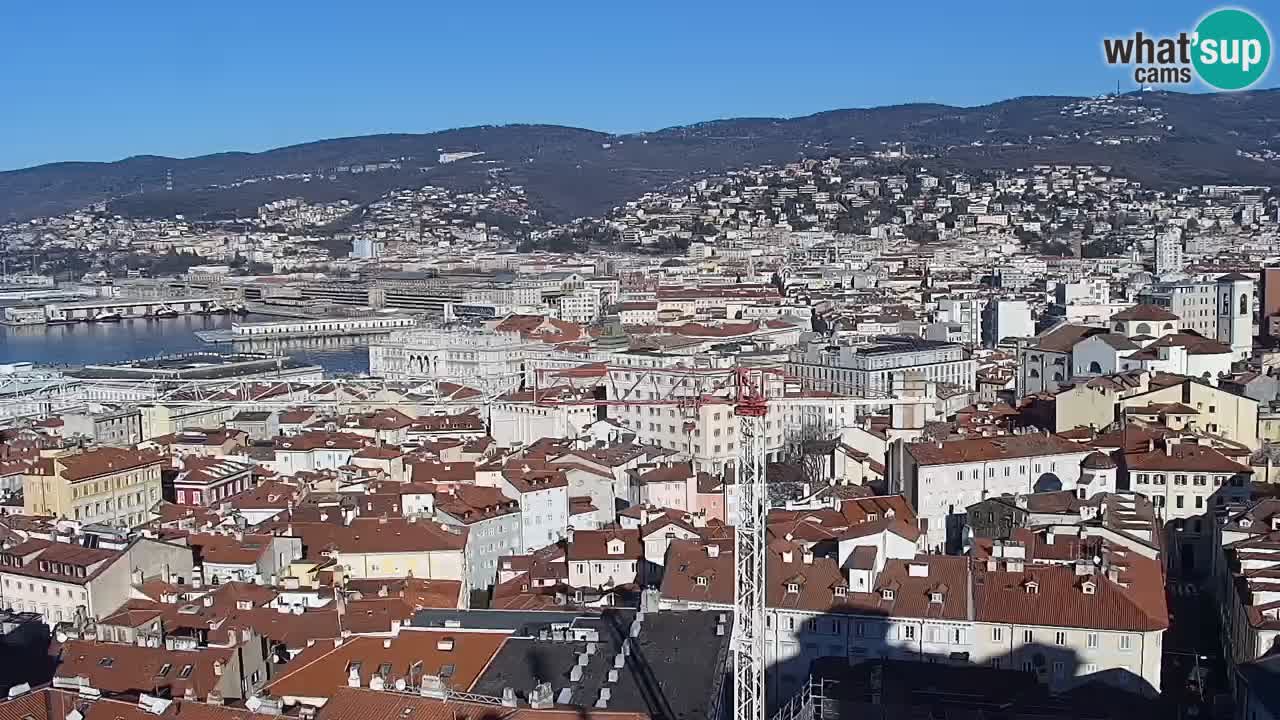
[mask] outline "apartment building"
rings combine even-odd
[[[916,555],[914,543],[865,542],[846,551],[845,544],[878,534],[856,525],[837,539],[843,561],[807,550],[803,545],[779,540],[770,546],[767,560],[766,663],[770,668],[770,692],[786,698],[806,679],[813,659],[836,656],[854,664],[881,658],[980,666],[1031,673],[1052,689],[1066,690],[1086,682],[1104,682],[1153,697],[1161,686],[1163,634],[1168,625],[1162,566],[1158,551],[1104,527],[1083,526],[1020,532],[1018,540],[980,542],[969,556]],[[661,591],[663,606],[730,611],[733,601],[733,547],[722,542],[675,540],[670,549]]]
[[[499,557],[518,553],[522,550],[521,516],[519,501],[506,496],[500,489],[462,484],[450,484],[447,488],[435,494],[433,515],[441,523],[467,528],[465,551],[470,584],[471,589],[484,590],[495,584]]]
[[[1031,433],[990,438],[978,438],[909,444],[902,455],[902,463],[892,474],[894,482],[911,503],[926,534],[928,547],[958,549],[963,529],[965,508],[990,496],[1061,490],[1075,491],[1081,478],[1081,463],[1094,450],[1052,434]]]
[[[599,418],[600,412],[589,402],[595,395],[589,391],[557,390],[540,391],[526,390],[507,393],[490,405],[489,423],[494,440],[501,446],[527,446],[545,437],[575,437]]]
[[[76,538],[61,536],[55,541],[52,535],[31,538],[0,550],[0,605],[16,610],[40,613],[47,625],[73,620],[81,611],[87,619],[104,617],[118,608],[130,597],[130,586],[144,578],[189,577],[192,570],[192,554],[189,547],[148,538],[139,538],[127,543],[108,543],[99,547],[86,547]]]
[[[788,372],[802,379],[807,386],[832,392],[873,397],[888,396],[907,373],[918,373],[928,382],[954,384],[967,389],[975,388],[975,363],[970,353],[961,344],[903,336],[891,336],[861,345],[824,345],[814,344],[792,351],[786,366]]]
[[[298,537],[248,533],[238,530],[225,530],[190,534],[187,538],[197,560],[196,572],[203,582],[216,585],[228,582],[243,582],[261,585],[278,585],[288,575],[291,564],[302,558],[302,543]]]
[[[1249,480],[1253,469],[1215,448],[1199,444],[1195,438],[1180,438],[1174,435],[1152,443],[1150,451],[1125,453],[1125,461],[1131,490],[1149,497],[1166,528],[1169,566],[1171,574],[1189,575],[1206,574],[1211,569],[1216,551],[1213,544],[1214,518],[1228,507],[1238,506],[1250,500]]]
[[[83,437],[102,445],[130,447],[142,441],[142,427],[141,412],[135,407],[110,408],[100,407],[80,412],[63,413],[59,418],[62,422],[61,435],[66,438]]]
[[[1018,342],[1018,372],[1014,393],[1018,397],[1048,392],[1052,393],[1070,383],[1073,365],[1073,350],[1076,344],[1093,334],[1107,333],[1105,328],[1063,323],[1043,332],[1034,338]]]
[[[515,457],[504,462],[498,461],[477,467],[476,483],[483,486],[496,487],[519,504],[520,551],[530,552],[564,538],[570,529],[568,483],[564,469],[550,466],[542,459]]]
[[[1221,619],[1223,654],[1231,672],[1237,667],[1271,654],[1276,642],[1280,640],[1280,590],[1272,577],[1280,566],[1280,500],[1269,498],[1230,508],[1213,527],[1213,586]]]
[[[1154,286],[1140,297],[1141,302],[1157,306],[1171,313],[1179,319],[1178,328],[1184,330],[1191,330],[1206,338],[1217,338],[1216,282],[1185,281],[1183,282],[1161,283]]]
[[[573,588],[609,589],[635,583],[643,584],[647,577],[643,543],[638,530],[609,529],[592,531],[572,531],[569,536],[567,553],[568,585]]]
[[[172,488],[166,488],[165,496],[178,504],[201,505],[213,505],[231,496],[249,489],[254,485],[254,465],[223,458],[212,458],[189,456],[182,459],[182,465],[171,482]]]
[[[278,520],[265,527],[273,532],[295,536],[301,539],[305,554],[302,562],[309,566],[334,565],[334,575],[356,579],[387,579],[407,577],[462,581],[465,587],[469,577],[465,555],[468,532],[466,528],[411,517],[357,517],[348,515],[317,522]]]
[[[43,515],[89,523],[131,527],[150,521],[150,508],[162,498],[161,468],[167,463],[161,456],[148,452],[107,447],[102,447],[84,452],[64,452],[42,458],[29,468],[23,482],[24,513],[31,515]]]

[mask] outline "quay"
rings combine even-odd
[[[157,313],[174,313],[180,315],[218,312],[223,313],[228,311],[221,303],[220,298],[212,296],[185,296],[170,298],[124,298],[120,297],[32,306],[14,306],[4,308],[3,319],[5,324],[19,326],[93,321],[101,316],[112,316],[116,319],[158,317]]]
[[[331,337],[370,336],[385,336],[397,331],[411,329],[417,326],[416,318],[404,316],[376,316],[376,317],[300,319],[258,323],[234,323],[230,329],[196,331],[195,335],[205,343],[250,342],[269,340],[295,340]]]

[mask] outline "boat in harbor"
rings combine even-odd
[[[196,314],[207,316],[227,315],[230,311],[227,307],[217,302],[214,302],[207,305]]]
[[[90,322],[120,322],[123,318],[122,314],[118,312],[110,310],[105,310],[100,312],[99,312],[90,318]]]
[[[249,311],[245,305],[240,303],[236,303],[231,306],[231,313],[241,317],[249,315]]]
[[[179,317],[180,315],[179,311],[167,305],[162,305],[153,312],[152,317],[162,319]]]

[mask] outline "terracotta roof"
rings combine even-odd
[[[124,472],[148,466],[162,464],[165,458],[150,452],[103,447],[77,454],[58,457],[53,461],[62,467],[60,476],[70,481],[76,482],[106,475]],[[42,472],[34,472],[31,474],[45,474]]]
[[[1150,304],[1138,304],[1114,314],[1110,317],[1112,321],[1134,321],[1177,322],[1180,318],[1175,314],[1164,308]]]
[[[451,532],[438,523],[427,521],[415,521],[411,518],[357,518],[347,527],[333,520],[324,522],[299,522],[277,521],[268,526],[275,531],[289,532],[302,538],[309,561],[318,562],[325,560],[321,553],[333,550],[350,554],[381,553],[414,553],[436,551],[462,551],[467,537],[467,528],[453,527]]]
[[[85,677],[93,687],[105,692],[152,692],[157,685],[169,685],[172,695],[181,697],[189,687],[200,698],[205,698],[211,690],[216,690],[221,679],[215,671],[215,663],[229,664],[237,648],[204,648],[197,650],[172,650],[127,644],[77,640],[68,640],[62,646],[56,677],[64,678]],[[169,671],[161,675],[167,665]]]
[[[848,498],[841,501],[840,511],[851,524],[863,523],[875,515],[877,519],[887,517],[892,510],[893,516],[914,525],[916,520],[916,516],[910,505],[909,501],[902,495],[882,495],[877,496]]]
[[[471,413],[449,415],[436,415],[421,417],[413,421],[410,427],[410,432],[456,432],[460,431],[471,432],[485,430],[484,421],[478,416]]]
[[[567,556],[569,561],[608,559],[643,559],[644,549],[638,530],[628,530],[612,529],[610,530],[590,530],[576,531],[568,545]],[[614,540],[621,541],[621,553],[610,553],[608,547]]]
[[[1129,471],[1150,471],[1155,470],[1181,472],[1252,473],[1252,469],[1232,460],[1218,450],[1208,447],[1187,443],[1178,442],[1150,452],[1129,453],[1125,458]]]
[[[498,488],[460,484],[449,486],[448,490],[443,490],[436,493],[436,509],[453,517],[464,524],[472,523],[513,514],[520,512],[519,502],[506,496]]]
[[[974,588],[975,618],[980,621],[1009,624],[1133,631],[1154,631],[1168,628],[1168,611],[1166,603],[1162,569],[1159,562],[1129,552],[1124,559],[1126,569],[1120,578],[1126,587],[1100,574],[1076,575],[1072,564],[1027,564],[1018,572],[1001,570],[980,572],[976,575]],[[1094,583],[1094,594],[1086,594],[1082,586],[1085,581]],[[1028,584],[1036,583],[1035,591],[1029,591]]]
[[[255,466],[251,464],[239,462],[225,458],[213,458],[197,456],[186,456],[182,462],[182,470],[174,480],[175,484],[186,484],[211,485],[229,481],[239,475],[252,472]]]
[[[637,481],[641,484],[673,482],[683,482],[695,476],[691,463],[687,462],[660,464],[652,469],[639,469],[631,471],[635,476]]]
[[[1135,342],[1126,336],[1116,333],[1104,333],[1091,336],[1089,339],[1096,339],[1106,344],[1116,350],[1124,351],[1131,350],[1137,350],[1140,346]]]
[[[1055,435],[1033,433],[1024,435],[1011,435],[992,438],[978,438],[944,441],[936,443],[916,443],[908,445],[908,451],[920,465],[939,465],[1030,457],[1039,457],[1083,452],[1084,448],[1078,444]]]
[[[420,578],[364,579],[346,578],[343,588],[349,592],[357,592],[366,597],[377,597],[382,596],[402,598],[413,609],[422,609],[439,608],[448,609],[458,607],[463,583],[458,580],[424,579]]]
[[[325,707],[322,714],[323,720],[649,720],[648,716],[640,713],[603,711],[589,708],[556,708],[544,710],[535,710],[527,708],[507,708],[451,700],[447,702],[403,693],[378,692],[353,688],[339,688]]]
[[[1229,346],[1216,340],[1206,338],[1193,332],[1187,331],[1166,335],[1147,346],[1147,350],[1154,348],[1179,346],[1184,347],[1189,355],[1206,355],[1229,354],[1233,351]]]
[[[318,642],[295,657],[264,690],[277,697],[332,697],[340,687],[346,687],[352,671],[358,662],[358,675],[362,686],[367,687],[373,678],[385,672],[384,682],[390,688],[398,678],[414,684],[424,675],[448,675],[451,688],[468,690],[506,640],[508,635],[497,633],[471,633],[460,630],[430,630],[402,629],[395,637],[386,639],[377,637],[352,637],[335,647],[335,642]]]
[[[70,691],[44,687],[22,695],[12,700],[0,701],[0,720],[63,720],[71,709],[78,710],[85,720],[154,720],[158,717],[169,720],[278,720],[278,716],[252,713],[241,707],[207,704],[202,697],[197,701],[183,701],[179,695],[159,716],[149,712],[136,702],[103,697],[90,702]]]
[[[1052,352],[1068,352],[1078,342],[1092,335],[1108,332],[1106,329],[1087,326],[1064,324],[1056,327],[1038,337],[1033,349]]]
[[[232,495],[224,501],[234,508],[260,510],[265,509],[273,509],[284,510],[304,495],[302,488],[287,482],[272,481],[263,483],[246,491]]]
[[[445,482],[474,483],[476,475],[476,464],[472,462],[443,462],[419,459],[409,462],[412,480],[416,483],[441,483]]]
[[[78,585],[84,585],[96,577],[124,555],[119,551],[84,547],[77,544],[47,541],[40,539],[29,539],[20,544],[2,549],[0,553],[23,560],[21,566],[5,566],[6,573]]]
[[[243,534],[238,538],[233,535],[202,533],[192,533],[188,538],[188,542],[206,563],[236,565],[255,565],[264,555],[271,552],[273,539],[270,535]]]
[[[339,432],[309,431],[288,437],[276,438],[275,443],[277,450],[297,452],[328,449],[357,450],[374,443],[371,439],[357,434]]]

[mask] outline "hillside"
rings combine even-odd
[[[249,213],[266,201],[295,195],[318,201],[345,198],[363,202],[396,188],[433,184],[455,188],[477,187],[493,181],[524,185],[535,206],[550,220],[600,213],[629,198],[704,174],[748,165],[823,156],[834,151],[871,151],[890,141],[938,153],[942,162],[960,167],[1020,166],[1039,162],[1088,162],[1109,164],[1147,184],[1169,187],[1210,182],[1280,184],[1280,161],[1242,157],[1237,150],[1265,153],[1280,148],[1280,89],[1234,94],[1193,95],[1163,92],[1124,96],[1104,102],[1065,97],[1024,97],[972,108],[925,104],[827,111],[804,117],[723,119],[626,136],[548,125],[479,126],[424,134],[394,134],[324,140],[254,153],[224,153],[185,159],[141,156],[110,163],[66,162],[0,173],[0,221],[28,219],[110,200],[112,210],[126,215],[220,217]],[[443,165],[436,162],[439,152],[474,151],[483,155]],[[351,166],[395,162],[372,172],[351,172]]]

